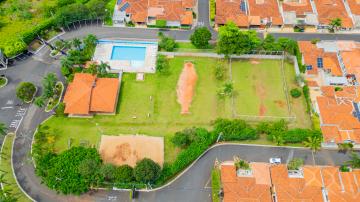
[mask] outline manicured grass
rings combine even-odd
[[[215,202],[219,202],[221,201],[219,196],[219,192],[221,188],[221,180],[220,178],[221,174],[219,169],[215,168],[214,168],[211,173],[211,177],[212,191],[212,201]]]
[[[2,77],[0,77],[0,87],[3,87],[5,84],[6,83],[6,79]]]
[[[169,141],[171,137],[175,132],[185,128],[195,126],[209,128],[210,122],[218,117],[231,118],[231,107],[229,100],[219,100],[217,96],[217,91],[221,83],[215,80],[213,72],[217,59],[205,58],[176,57],[170,60],[170,75],[166,76],[155,74],[145,74],[145,81],[136,81],[135,74],[123,74],[122,84],[118,106],[118,112],[116,116],[96,116],[92,119],[86,119],[54,117],[45,123],[55,130],[58,136],[55,146],[57,151],[62,151],[68,148],[68,141],[70,137],[73,145],[77,145],[82,140],[87,140],[93,145],[98,146],[101,134],[111,135],[130,134],[142,134],[165,137],[165,161],[168,162],[174,160],[179,150]],[[191,114],[183,115],[180,114],[180,106],[177,101],[176,87],[184,62],[191,59],[194,63],[198,76],[195,93],[190,110]]]
[[[54,117],[44,123],[52,128],[57,136],[55,148],[58,152],[68,149],[69,140],[71,139],[71,145],[77,145],[83,140],[89,141],[91,145],[98,147],[100,142],[100,138],[102,134],[110,135],[141,134],[164,137],[165,143],[165,162],[172,162],[176,157],[179,151],[170,141],[174,133],[185,128],[196,126],[211,129],[211,122],[217,118],[232,118],[232,109],[231,98],[219,99],[217,93],[226,81],[219,81],[215,80],[214,70],[218,59],[210,58],[175,57],[170,60],[170,75],[146,74],[144,81],[136,81],[135,74],[123,74],[121,87],[116,116],[95,116],[93,119]],[[235,62],[234,84],[236,96],[235,101],[240,104],[239,110],[255,115],[259,112],[256,106],[259,99],[253,86],[258,82],[266,87],[265,105],[273,115],[281,116],[287,114],[287,108],[277,107],[275,100],[285,100],[285,95],[280,81],[276,77],[281,77],[274,72],[280,73],[276,70],[278,61],[265,60],[252,70],[249,61],[239,61]],[[180,106],[177,102],[176,88],[179,76],[182,70],[184,62],[189,60],[193,61],[198,75],[195,93],[190,109],[191,114],[180,115]],[[301,115],[305,124],[306,117],[303,96],[291,101],[294,108],[293,112]],[[287,63],[286,75],[295,80],[293,67]],[[259,77],[252,80],[253,75]],[[274,96],[267,92],[274,92]],[[270,70],[264,70],[266,66]],[[309,125],[298,125],[304,127]],[[273,73],[270,69],[275,69]],[[255,75],[256,71],[260,74]],[[266,142],[265,138],[261,141]]]
[[[216,52],[214,44],[209,44],[209,47],[205,49],[199,49],[195,47],[192,43],[188,42],[177,42],[177,46],[175,50],[175,52]]]
[[[5,173],[4,178],[4,182],[6,182],[6,184],[3,183],[3,186],[10,189],[15,197],[17,197],[19,202],[27,202],[31,201],[26,197],[17,185],[16,181],[14,177],[11,165],[11,159],[12,145],[14,138],[14,134],[8,134],[5,139],[3,144],[4,144],[2,148],[2,157],[0,163],[0,173],[3,174],[2,170]]]

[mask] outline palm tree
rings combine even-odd
[[[76,38],[75,37],[72,41],[72,43],[76,49],[80,49],[80,47],[82,43],[80,39]]]
[[[304,143],[305,146],[310,148],[313,151],[311,152],[315,152],[318,151],[321,147],[321,143],[322,141],[320,137],[313,136],[309,136],[311,137],[308,137],[306,141]]]
[[[277,146],[285,145],[284,144],[285,142],[282,136],[280,135],[282,134],[276,134],[272,136],[273,142],[275,142]]]
[[[358,154],[356,153],[352,153],[351,158],[352,159],[346,162],[348,164],[353,168],[360,168],[360,158]]]
[[[0,134],[1,136],[5,136],[7,133],[8,129],[6,125],[4,123],[0,123]]]
[[[97,37],[95,35],[91,34],[89,34],[83,41],[86,47],[90,47],[95,46],[97,41]]]
[[[228,96],[231,96],[233,93],[233,84],[229,82],[229,83],[224,84],[224,94]]]
[[[330,32],[334,32],[334,31],[339,29],[340,27],[341,29],[342,24],[342,20],[339,18],[335,18],[334,20],[333,18],[329,24],[329,30]]]
[[[103,75],[107,73],[107,70],[110,70],[110,66],[106,63],[102,62],[100,63],[102,64],[98,65],[97,70],[97,74]]]
[[[63,57],[61,60],[61,65],[62,67],[66,67],[68,69],[72,68],[73,64],[74,65],[73,61],[69,60],[68,57]]]

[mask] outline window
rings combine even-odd
[[[307,65],[306,68],[308,70],[312,70],[312,65]]]
[[[317,67],[319,68],[323,68],[323,58],[317,58]]]

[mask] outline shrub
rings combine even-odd
[[[164,50],[167,51],[173,51],[176,47],[177,45],[174,39],[170,37],[165,36],[161,31],[159,34],[159,36],[160,40],[158,46],[159,44],[159,48]]]
[[[299,89],[295,88],[294,88],[292,89],[291,89],[290,93],[293,98],[297,98],[301,96],[301,91]]]
[[[105,181],[112,182],[115,180],[117,168],[114,165],[107,163],[108,164],[104,164],[100,167],[100,171],[99,171],[101,175],[105,180]],[[132,173],[132,170],[131,171]]]
[[[166,20],[156,20],[156,27],[163,28],[165,28],[167,23]]]
[[[160,53],[157,57],[156,65],[156,69],[159,73],[163,74],[167,74],[169,72],[169,68],[170,68],[169,62],[165,55],[160,55]]]
[[[117,183],[122,182],[120,183],[125,183],[130,182],[134,180],[134,172],[133,168],[128,165],[123,165],[116,168],[115,175],[115,179]]]
[[[219,81],[223,81],[226,77],[226,68],[225,68],[223,63],[220,61],[218,61],[215,66],[214,75],[215,73],[215,78]]]
[[[196,28],[193,34],[191,34],[190,39],[191,43],[197,48],[205,48],[209,47],[209,40],[211,40],[211,36],[212,36],[210,31],[209,31],[207,27],[199,27],[201,28]]]
[[[240,159],[239,160],[235,162],[235,166],[237,170],[238,169],[250,170],[250,166],[248,162],[244,160]]]
[[[320,137],[322,136],[320,131],[315,130],[305,129],[304,129],[297,128],[286,131],[284,134],[283,132],[283,138],[286,144],[287,143],[301,143],[307,140],[308,137]]]
[[[209,133],[206,129],[202,128],[198,128],[192,127],[194,128],[188,128],[181,131],[175,133],[171,140],[173,144],[177,145],[176,146],[184,148],[188,146],[194,142],[200,142],[205,138],[203,137],[209,135]]]
[[[36,88],[34,84],[30,82],[21,82],[16,88],[16,95],[20,100],[24,102],[28,102],[32,100],[33,97],[36,90]]]
[[[335,91],[337,92],[338,91],[342,91],[344,89],[341,87],[337,87],[339,86],[335,87]]]
[[[150,159],[146,158],[144,158],[136,163],[136,165],[134,169],[134,176],[136,180],[136,181],[146,183],[153,182],[160,176],[161,172],[161,168],[157,163]]]
[[[237,119],[233,120],[221,119],[217,119],[214,123],[214,132],[215,134],[219,134],[221,133],[223,138],[225,141],[240,140],[254,140],[259,138],[259,135],[257,134],[255,129],[254,129],[244,121],[242,120]]]
[[[311,108],[311,102],[310,97],[309,88],[306,84],[304,87],[303,85],[303,94],[305,98],[307,105],[307,112],[310,112]]]
[[[341,173],[342,172],[350,172],[350,168],[349,167],[345,165],[341,165],[339,169]]]
[[[295,158],[293,159],[289,162],[287,166],[288,168],[288,170],[299,170],[299,168],[303,166],[304,162],[304,160],[299,158]]]
[[[61,102],[62,103],[59,103],[55,110],[55,114],[56,116],[61,117],[65,116],[64,109],[65,111],[65,103]]]

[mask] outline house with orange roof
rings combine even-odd
[[[293,27],[297,26],[298,27],[304,28],[309,27],[314,27],[314,28],[319,24],[316,12],[315,12],[311,2],[310,0],[283,0],[285,1],[280,1],[280,8],[282,11],[283,16],[284,20],[284,26]]]
[[[118,0],[115,7],[113,19],[114,23],[116,24],[125,26],[125,24],[131,22],[137,25],[144,25],[155,26],[157,21],[165,21],[166,26],[170,27],[191,26],[193,23],[193,8],[195,5],[195,0],[180,0],[176,1],[160,0]]]
[[[341,29],[348,30],[352,29],[354,26],[354,24],[347,11],[344,2],[341,0],[314,0],[314,5],[316,9],[318,16],[319,26],[318,24],[318,29],[327,29],[329,26],[330,22],[334,19],[338,18],[342,20],[342,25]]]
[[[120,87],[120,79],[116,78],[96,78],[98,76],[87,73],[76,73],[72,82],[68,86],[66,90],[64,98],[65,108],[64,113],[68,114],[72,117],[90,117],[94,114],[115,114],[118,100],[118,96]]]
[[[352,18],[354,25],[356,28],[360,28],[360,1],[358,0],[346,0],[345,2],[344,0],[345,7],[348,12],[350,17]]]
[[[246,201],[254,201],[269,202],[273,201],[271,195],[271,182],[269,169],[270,165],[265,163],[250,163],[250,169],[246,171],[239,169],[237,169],[233,162],[228,161],[221,164],[221,179],[223,190],[224,195],[223,202]]]
[[[259,16],[261,25],[259,26],[262,27],[282,27],[283,23],[283,19],[280,12],[278,2],[277,0],[247,0],[249,9],[248,10],[248,16]]]
[[[323,136],[323,147],[336,147],[340,143],[347,143],[360,144],[360,113],[359,109],[360,95],[360,89],[356,86],[345,86],[340,88],[336,88],[332,86],[322,86],[321,89],[322,95],[317,97],[316,108],[320,118],[320,124]]]

